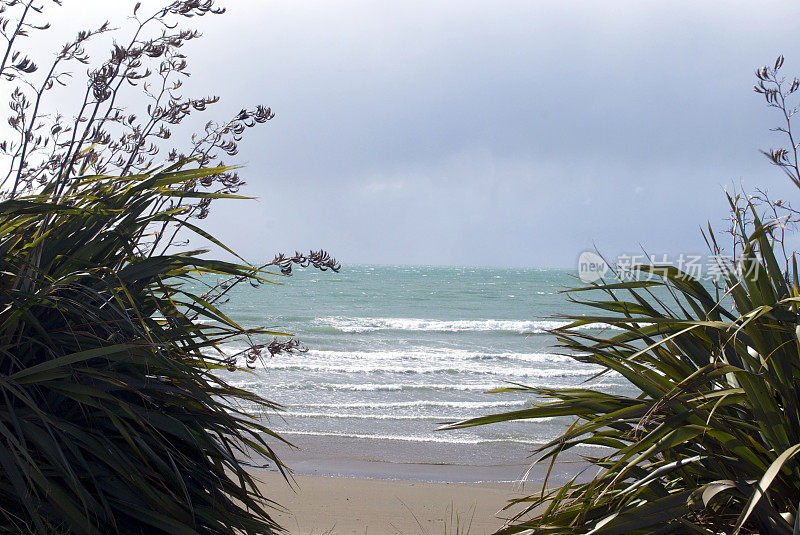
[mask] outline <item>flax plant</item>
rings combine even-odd
[[[166,197],[187,194],[179,187],[187,181],[222,169],[182,170],[178,166],[126,178],[93,176],[76,179],[66,191],[56,197],[51,187],[38,194],[0,202],[0,462],[0,531],[15,533],[269,533],[278,527],[267,512],[271,502],[262,495],[243,462],[251,455],[283,471],[284,467],[268,443],[280,440],[272,431],[238,408],[241,402],[271,410],[279,407],[261,397],[227,384],[216,371],[237,366],[219,346],[234,337],[279,334],[241,327],[205,297],[188,290],[199,276],[227,276],[255,282],[266,281],[267,272],[251,266],[202,258],[199,250],[161,255],[141,254],[139,241],[150,227],[180,216],[172,210],[150,211]]]
[[[293,265],[338,270],[338,263],[322,251],[278,257],[258,268],[241,260],[226,262],[184,247],[186,236],[196,235],[233,255],[232,251],[199,226],[215,199],[234,199],[245,181],[218,156],[235,156],[245,130],[273,119],[272,111],[264,106],[243,109],[226,122],[207,121],[183,149],[171,145],[172,129],[218,102],[218,96],[187,97],[180,88],[189,71],[183,47],[201,34],[182,25],[189,20],[225,13],[213,0],[170,0],[148,14],[137,2],[127,23],[82,30],[53,54],[41,55],[33,40],[54,21],[70,20],[56,15],[60,0],[0,0],[0,35],[5,41],[0,57],[0,90],[9,94],[8,126],[0,136],[0,533],[152,534],[262,534],[280,529],[268,513],[272,504],[246,469],[254,463],[288,473],[270,446],[283,440],[241,408],[277,410],[276,404],[225,382],[220,370],[241,371],[262,355],[297,350],[298,342],[286,338],[263,341],[283,333],[240,326],[221,310],[231,288],[244,281],[257,285],[291,273]],[[233,356],[222,345],[234,339],[247,343],[247,349]],[[88,52],[105,39],[110,52],[100,60]],[[68,111],[62,103],[71,101],[70,88],[77,89],[77,105]],[[45,57],[41,71],[35,56]]]

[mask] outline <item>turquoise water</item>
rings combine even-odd
[[[225,312],[245,326],[268,326],[295,335],[309,350],[304,353],[267,357],[249,374],[224,372],[227,381],[252,390],[286,407],[282,416],[259,414],[271,427],[307,449],[366,459],[406,459],[412,463],[428,457],[431,451],[442,452],[441,463],[453,462],[469,450],[476,458],[508,448],[508,459],[558,435],[568,423],[562,420],[516,422],[449,432],[435,432],[440,422],[522,408],[536,400],[524,393],[488,394],[484,392],[514,382],[538,386],[569,387],[585,384],[599,369],[557,354],[551,347],[556,341],[543,331],[564,322],[553,318],[556,314],[589,312],[569,303],[559,291],[577,284],[572,272],[559,270],[471,268],[345,265],[339,273],[306,270],[281,280],[284,284],[253,288],[245,284],[234,289]],[[608,375],[591,384],[613,391],[624,388],[620,378]],[[231,344],[231,352],[243,348],[245,344]]]

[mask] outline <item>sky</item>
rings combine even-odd
[[[273,253],[324,247],[345,264],[352,263],[574,267],[580,252],[596,248],[608,257],[642,251],[673,255],[706,251],[699,228],[709,222],[722,229],[727,213],[723,189],[763,187],[777,197],[796,198],[797,194],[758,151],[783,142],[769,130],[779,119],[752,90],[755,68],[786,55],[785,74],[800,73],[800,49],[796,32],[800,3],[772,1],[585,1],[541,0],[489,2],[470,1],[228,0],[226,15],[190,20],[205,36],[186,49],[193,74],[184,87],[188,95],[220,94],[222,101],[202,118],[225,119],[243,107],[266,104],[277,114],[272,121],[247,133],[237,159],[254,200],[221,202],[205,222],[207,229],[253,262],[273,257]],[[82,4],[114,20],[134,4],[76,0],[61,9],[73,12],[62,24],[78,21],[85,27],[85,11],[76,14],[74,6]]]

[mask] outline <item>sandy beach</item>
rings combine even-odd
[[[510,499],[539,492],[550,465],[542,462],[531,469],[523,455],[516,463],[478,464],[474,459],[482,455],[484,462],[503,460],[491,456],[492,450],[479,445],[461,445],[464,464],[455,464],[454,459],[420,443],[407,451],[397,442],[336,438],[321,441],[319,437],[302,437],[302,450],[277,447],[280,457],[295,471],[291,486],[275,469],[252,468],[251,472],[260,482],[265,495],[284,507],[286,511],[275,511],[275,518],[293,535],[325,534],[381,534],[442,535],[446,533],[468,533],[475,535],[494,533],[516,509],[501,511]],[[579,473],[587,464],[568,452],[551,470],[548,487],[560,485]],[[404,458],[409,461],[416,456],[433,458],[440,462],[389,462],[391,456]],[[471,530],[455,531],[456,517],[461,525],[472,520]],[[441,462],[446,457],[453,463]]]
[[[275,517],[290,533],[299,535],[322,534],[433,534],[455,533],[456,516],[462,525],[471,523],[470,534],[477,535],[493,532],[503,525],[502,517],[507,512],[498,512],[512,496],[518,495],[519,486],[512,483],[439,483],[312,476],[295,476],[293,489],[278,473],[260,470],[257,474],[265,494],[280,503],[288,511],[275,513]]]

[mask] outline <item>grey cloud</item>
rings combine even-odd
[[[757,151],[778,141],[768,130],[776,119],[752,91],[753,69],[784,52],[787,72],[800,71],[795,28],[800,6],[793,2],[581,2],[545,1],[471,2],[283,1],[263,2],[236,0],[223,18],[199,21],[206,39],[188,49],[194,71],[186,92],[218,92],[225,98],[213,113],[224,116],[247,104],[266,103],[278,113],[274,121],[247,137],[241,155],[256,203],[220,205],[209,221],[210,229],[254,260],[294,248],[327,247],[345,262],[426,263],[506,263],[541,266],[571,266],[579,252],[595,244],[607,252],[636,251],[641,243],[653,251],[703,251],[699,228],[708,218],[717,225],[725,218],[724,184],[764,185],[784,196],[794,194]]]

